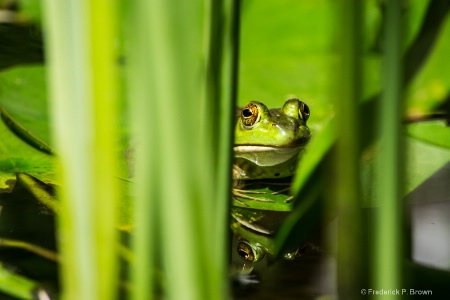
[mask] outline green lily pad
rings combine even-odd
[[[0,72],[0,106],[14,121],[16,128],[20,127],[22,131],[27,131],[30,135],[35,137],[44,144],[51,148],[50,127],[47,97],[48,98],[46,80],[47,78],[45,66],[40,65],[35,66],[19,67]]]
[[[242,181],[240,186],[233,189],[233,204],[234,206],[250,208],[262,210],[281,211],[288,211],[292,210],[292,204],[293,197],[289,194],[290,186],[290,179],[282,179],[272,180],[268,179],[266,180],[250,180]]]
[[[56,184],[55,177],[55,157],[37,150],[19,138],[2,122],[0,122],[0,139],[2,142],[0,145],[0,192],[10,192],[14,186],[16,179],[16,173],[27,173],[42,180],[43,181],[48,184]]]
[[[0,124],[0,138],[2,142],[0,149],[0,192],[10,192],[16,180],[16,173],[27,173],[42,180],[46,183],[55,184],[55,158],[50,155],[38,150],[41,146],[48,149],[50,137],[46,97],[46,87],[45,82],[46,76],[44,66],[31,66],[11,69],[7,71],[0,72],[0,106],[2,110],[2,120]]]
[[[405,195],[411,192],[428,178],[450,161],[450,149],[438,146],[434,143],[425,142],[419,139],[407,138],[407,149],[408,149],[405,184]]]
[[[414,123],[407,126],[407,135],[414,138],[433,145],[450,149],[450,127],[443,121],[435,121],[431,122],[426,122]]]

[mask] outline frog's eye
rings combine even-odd
[[[247,261],[250,262],[256,262],[261,260],[264,256],[265,252],[261,249],[258,247],[252,247],[248,242],[244,241],[240,241],[237,246],[237,250],[238,254],[242,259]]]
[[[304,103],[300,101],[299,102],[299,116],[305,121],[307,121],[310,115],[310,110],[308,106]]]
[[[247,129],[251,129],[254,125],[258,123],[260,119],[260,114],[258,106],[254,103],[248,103],[244,108],[241,115],[241,118],[243,126]]]

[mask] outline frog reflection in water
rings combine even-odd
[[[309,129],[306,124],[310,113],[308,106],[297,99],[289,99],[281,108],[269,110],[264,104],[256,101],[251,102],[241,109],[236,121],[233,172],[234,185],[233,190],[233,200],[244,206],[250,206],[236,199],[237,197],[249,200],[268,202],[273,202],[272,200],[259,197],[253,197],[248,194],[255,193],[250,189],[242,189],[250,181],[265,185],[271,185],[273,180],[292,176],[294,174],[299,156],[305,147],[311,136]],[[232,225],[233,230],[239,239],[236,250],[239,256],[247,262],[256,262],[261,260],[266,252],[270,252],[272,242],[270,237],[277,228],[268,228],[251,221],[250,212],[245,217],[241,209],[237,214],[236,207],[231,209],[233,218]],[[285,180],[284,185],[289,186],[291,180]],[[290,253],[284,256],[289,259]],[[293,198],[289,197],[285,202]],[[254,234],[260,235],[257,238]]]

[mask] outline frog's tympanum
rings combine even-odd
[[[274,109],[268,109],[263,103],[255,101],[250,102],[241,110],[236,123],[234,152],[233,179],[239,179],[244,180],[248,179],[279,178],[291,176],[295,170],[298,157],[304,148],[310,137],[310,132],[306,124],[309,114],[309,109],[307,105],[297,99],[291,99],[286,101],[282,108]]]

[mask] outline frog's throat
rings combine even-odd
[[[259,166],[271,166],[278,165],[289,160],[300,153],[300,151],[305,147],[278,147],[268,146],[246,145],[239,146],[234,146],[234,154],[235,158],[242,158],[250,161]]]

